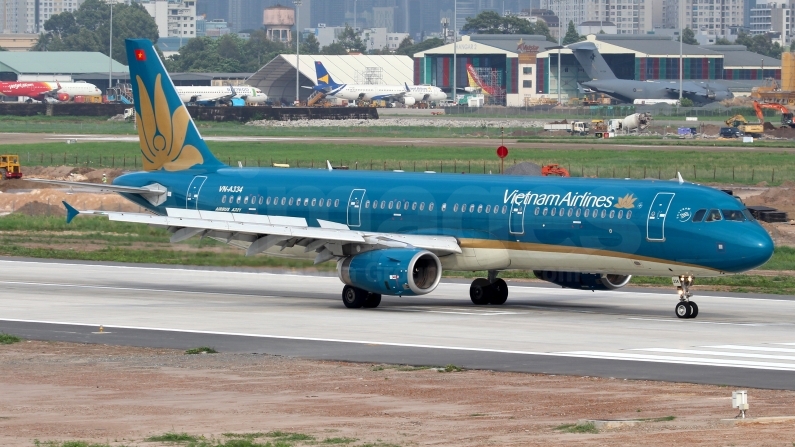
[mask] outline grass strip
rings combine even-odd
[[[554,429],[561,432],[566,433],[589,434],[595,434],[599,432],[592,421],[587,423],[579,424],[563,424],[556,427]]]
[[[21,338],[13,335],[1,332],[0,333],[0,344],[7,344],[5,345],[21,342],[22,340]]]
[[[146,438],[145,441],[150,442],[199,442],[199,437],[194,436],[187,433],[168,432],[161,435],[153,436]]]
[[[189,355],[204,354],[214,354],[219,352],[210,347],[199,347],[197,348],[192,348],[185,351],[185,354]]]

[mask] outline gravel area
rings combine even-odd
[[[281,431],[311,435],[318,444],[329,438],[352,438],[351,446],[374,445],[516,446],[583,445],[791,446],[795,441],[795,420],[739,424],[723,421],[737,415],[730,405],[731,387],[596,378],[475,371],[443,372],[433,369],[398,368],[394,366],[303,360],[252,353],[191,355],[171,350],[29,341],[0,347],[0,445],[7,447],[32,446],[35,440],[82,440],[120,445],[157,446],[144,438],[173,431],[224,439],[223,433],[245,433]],[[795,392],[749,389],[750,417],[795,416]],[[648,420],[637,425],[601,430],[597,433],[567,433],[558,427],[587,419],[640,419]],[[313,445],[299,440],[290,445]],[[675,415],[674,420],[653,420]]]
[[[326,120],[322,119],[286,121],[264,120],[249,121],[246,125],[265,127],[394,127],[423,127],[446,128],[501,128],[541,128],[547,120],[513,119],[486,119],[420,118],[391,117],[387,119],[369,120],[352,119],[346,120]]]

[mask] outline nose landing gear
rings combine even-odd
[[[506,283],[503,279],[497,278],[497,271],[489,270],[489,278],[478,278],[473,281],[470,288],[470,297],[473,304],[478,305],[487,305],[485,304],[502,305],[507,301],[508,295],[508,288]]]
[[[680,276],[678,277],[672,277],[672,281],[675,287],[676,286],[680,301],[677,304],[675,308],[675,313],[678,318],[695,318],[698,314],[698,307],[696,303],[690,300],[693,294],[689,291],[689,287],[692,286],[694,278],[691,276]]]

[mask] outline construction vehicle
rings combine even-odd
[[[738,128],[743,134],[749,135],[755,137],[760,137],[764,131],[764,127],[762,122],[755,124],[750,123],[745,119],[743,115],[738,114],[726,120],[725,123],[729,126]]]
[[[19,155],[0,155],[0,177],[3,179],[17,179],[22,178],[22,174],[19,161]]]
[[[779,111],[781,114],[781,124],[788,126],[795,129],[795,123],[793,123],[793,113],[786,107],[780,104],[776,103],[759,103],[756,101],[753,103],[755,111],[761,122],[763,121],[763,115],[761,109],[773,109]]]
[[[557,164],[552,164],[548,165],[542,166],[541,173],[542,176],[551,176],[570,177],[570,173],[566,168],[562,167]]]
[[[565,119],[561,122],[556,122],[548,123],[544,124],[544,130],[550,131],[561,130],[569,132],[573,134],[578,134],[582,136],[589,134],[589,127],[588,123],[581,121],[577,121],[567,122]]]

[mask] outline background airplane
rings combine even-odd
[[[70,100],[76,96],[101,96],[103,92],[94,85],[84,82],[50,82],[34,81],[32,82],[0,82],[0,94],[13,97],[27,97],[33,100],[40,101],[45,101],[49,100],[65,102]]]
[[[320,61],[315,61],[317,85],[313,89],[331,97],[349,100],[349,101],[364,100],[370,101],[375,100],[385,100],[389,102],[400,102],[409,106],[421,101],[439,101],[444,100],[448,97],[440,88],[428,85],[391,85],[369,84],[340,84],[335,82]]]
[[[180,86],[176,87],[177,92],[181,100],[186,103],[206,103],[229,102],[234,98],[239,98],[248,103],[255,103],[257,104],[266,102],[268,98],[259,88],[243,85],[245,86]]]
[[[469,83],[469,87],[465,87],[465,91],[474,91],[478,90],[487,95],[497,95],[505,91],[500,87],[486,84],[477,73],[473,65],[471,64],[467,64],[466,69]]]
[[[641,81],[622,79],[617,78],[604,59],[593,42],[580,42],[568,46],[586,73],[593,80],[581,83],[581,85],[597,92],[604,93],[624,102],[632,103],[636,100],[643,99],[679,99],[679,81]],[[682,86],[682,97],[690,99],[695,103],[702,104],[733,98],[733,95],[726,86],[717,82],[708,82],[684,80]]]

